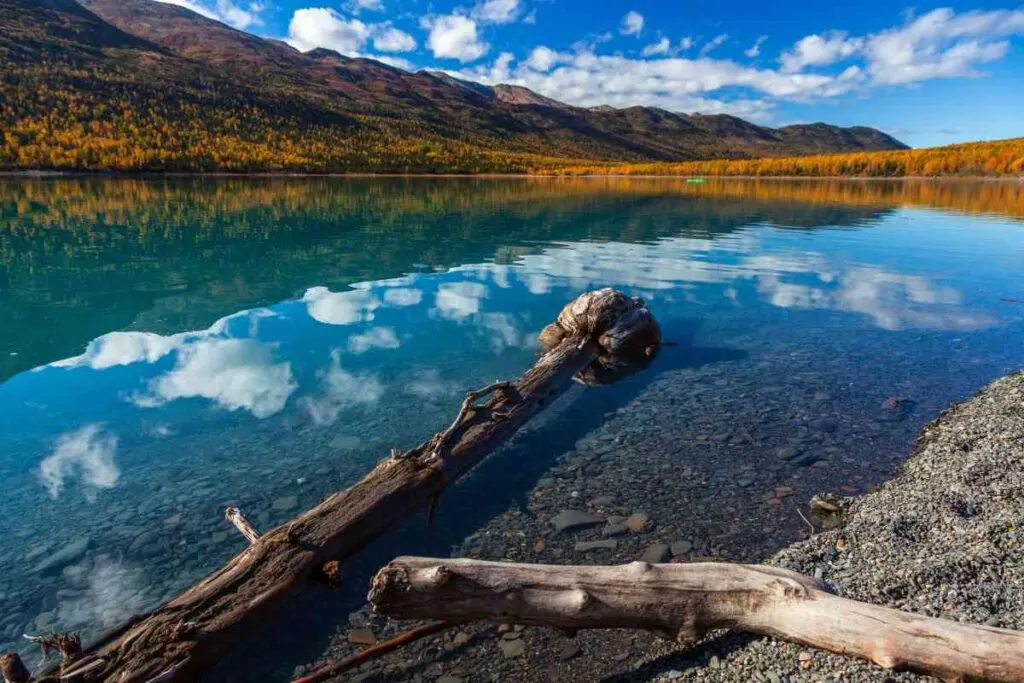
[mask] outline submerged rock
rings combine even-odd
[[[74,563],[83,556],[90,546],[91,540],[89,537],[84,537],[69,543],[46,559],[39,563],[34,569],[34,573],[46,573],[52,571],[59,570],[68,565]]]
[[[605,518],[591,514],[581,510],[563,510],[550,520],[556,534],[566,531],[591,527],[605,524]]]

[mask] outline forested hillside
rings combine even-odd
[[[240,32],[175,5],[139,0],[0,0],[0,170],[293,172],[520,172],[596,162],[634,162],[789,155],[835,150],[897,148],[902,144],[876,130],[815,125],[768,129],[728,116],[685,115],[643,107],[592,110],[564,105],[521,88],[480,86],[428,71],[408,72],[371,60],[349,58],[325,49],[302,53],[282,43]]]

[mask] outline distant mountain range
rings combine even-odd
[[[768,129],[729,115],[682,114],[651,107],[574,107],[515,85],[486,86],[430,71],[408,72],[370,59],[350,58],[324,48],[302,53],[287,44],[244,33],[175,5],[139,0],[0,0],[0,83],[11,96],[0,102],[0,168],[243,171],[517,171],[565,160],[668,161],[904,149],[903,143],[877,130],[864,127],[841,128],[820,123]]]

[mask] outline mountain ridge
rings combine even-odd
[[[676,161],[906,148],[883,132],[863,127],[841,128],[820,124],[769,129],[728,115],[681,114],[651,107],[588,108],[562,103],[516,84],[487,85],[464,81],[443,72],[407,71],[368,58],[348,57],[322,47],[303,53],[280,41],[253,36],[175,5],[143,0],[61,0],[0,0],[0,79],[18,95],[0,113],[11,134],[0,138],[0,168],[71,168],[105,170],[455,171],[523,171],[553,159],[601,161]],[[33,130],[43,124],[43,95],[68,129],[66,142],[33,138]],[[85,101],[116,113],[101,120],[85,111]],[[139,126],[142,118],[149,133],[133,139],[124,132]],[[84,151],[69,138],[87,136]],[[203,137],[225,148],[208,150]],[[97,129],[108,137],[96,141]],[[32,91],[45,84],[45,94]]]

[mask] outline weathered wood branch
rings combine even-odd
[[[225,509],[225,517],[246,539],[251,545],[259,539],[260,535],[253,525],[244,515],[239,508],[231,506]]]
[[[334,677],[349,669],[389,653],[412,642],[437,634],[459,625],[459,622],[437,621],[406,631],[391,639],[363,649],[343,659],[328,664],[307,675],[293,680],[292,683],[319,683]]]
[[[332,563],[327,575],[337,575],[337,563],[351,557],[400,520],[418,510],[512,436],[532,416],[552,401],[569,383],[570,379],[597,361],[637,350],[648,357],[661,341],[658,325],[641,302],[608,289],[582,295],[563,309],[558,322],[545,328],[549,339],[557,337],[531,369],[515,382],[487,387],[495,396],[482,406],[473,405],[483,395],[472,391],[452,426],[413,449],[386,458],[353,487],[328,497],[319,505],[288,522],[251,540],[250,545],[221,569],[153,611],[126,624],[86,650],[65,675],[83,683],[106,681],[131,683],[192,681],[226,655],[236,643],[258,629],[292,592],[324,574],[325,564]]]
[[[372,582],[369,598],[377,610],[392,617],[499,621],[572,630],[591,628],[637,628],[668,635],[682,642],[693,642],[711,629],[724,628],[756,633],[873,661],[884,668],[906,668],[934,675],[949,681],[991,681],[1024,683],[1024,632],[967,624],[913,614],[835,596],[807,576],[770,566],[709,563],[651,565],[640,561],[620,566],[567,566],[518,564],[459,559],[400,557],[381,570]]]

